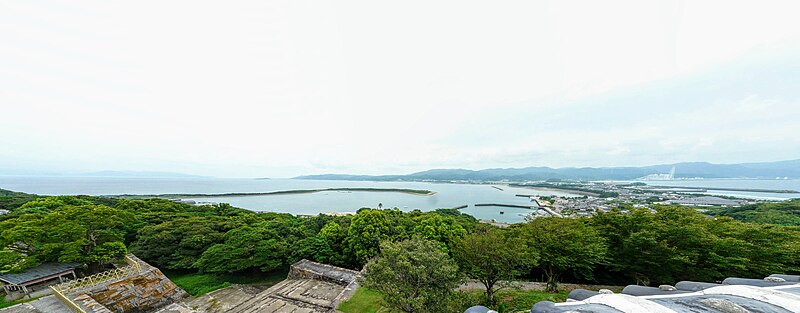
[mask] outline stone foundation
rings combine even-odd
[[[292,265],[291,265],[287,279],[310,279],[329,282],[344,286],[348,286],[351,282],[355,281],[360,274],[360,272],[356,271],[319,263],[304,259]]]
[[[65,295],[75,300],[79,297],[83,300],[77,302],[85,302],[89,298],[98,304],[113,312],[130,313],[145,313],[155,311],[162,307],[179,302],[189,295],[167,278],[159,269],[148,264],[135,257],[130,257],[141,265],[141,270],[137,275],[133,275],[120,279],[108,281],[88,288],[83,288],[67,295]]]

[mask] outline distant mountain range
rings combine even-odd
[[[655,174],[667,174],[675,167],[674,178],[762,178],[773,179],[777,177],[800,178],[800,159],[786,161],[755,163],[727,164],[714,164],[706,162],[689,162],[638,167],[604,167],[596,168],[590,167],[576,168],[572,167],[564,168],[537,167],[515,168],[501,168],[478,170],[456,169],[434,169],[406,175],[381,175],[377,176],[336,174],[310,175],[295,177],[295,179],[336,180],[401,181],[496,181],[503,180],[518,181],[541,180],[632,180]]]

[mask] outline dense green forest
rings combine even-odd
[[[800,199],[793,199],[793,200],[781,202],[774,202],[746,205],[738,207],[724,207],[712,208],[709,213],[716,216],[729,216],[735,219],[748,222],[767,224],[776,224],[790,226],[800,226]]]
[[[479,223],[475,218],[450,208],[429,212],[405,212],[395,209],[361,209],[353,216],[330,216],[298,217],[288,214],[258,213],[224,204],[196,206],[160,199],[133,200],[82,196],[40,197],[3,191],[0,206],[12,212],[0,216],[0,272],[20,271],[43,262],[81,262],[97,267],[129,252],[165,270],[211,273],[265,273],[285,269],[294,262],[303,258],[359,270],[366,262],[379,254],[382,242],[397,242],[417,237],[431,240],[469,276],[483,280],[518,278],[553,282],[564,281],[615,284],[669,284],[681,280],[714,281],[730,276],[759,278],[774,273],[797,273],[800,268],[800,228],[795,226],[800,201],[761,205],[744,210],[714,211],[713,217],[685,207],[661,206],[654,210],[625,208],[587,218],[564,219],[540,218],[503,229]],[[490,259],[503,261],[490,268],[471,262],[481,257],[475,250],[494,251]],[[758,215],[763,211],[772,216],[772,211],[780,212],[779,225]]]
[[[15,192],[2,189],[0,189],[0,209],[7,210],[11,210],[19,207],[23,204],[37,197],[36,195],[27,194],[19,192]]]

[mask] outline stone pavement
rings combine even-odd
[[[324,281],[309,279],[288,279],[280,283],[239,304],[227,312],[233,313],[259,313],[263,312],[294,313],[323,313],[330,312],[336,308],[333,305],[334,300],[345,288],[345,286]]]
[[[222,289],[216,290],[186,302],[186,306],[202,312],[211,313],[223,313],[228,312],[236,306],[254,297],[264,290],[250,285],[233,285]]]
[[[304,260],[303,260],[292,265],[287,279],[265,290],[261,291],[249,286],[236,285],[216,291],[187,302],[184,307],[195,309],[199,312],[212,313],[228,312],[233,313],[325,313],[334,312],[337,305],[351,296],[358,284],[359,272]],[[187,311],[181,311],[177,308],[172,308],[171,311],[165,311],[160,313],[192,313]]]
[[[349,298],[358,286],[359,272],[304,260],[292,265],[287,279],[265,290],[253,286],[235,285],[192,299],[183,299],[185,292],[176,286],[157,269],[131,256],[143,266],[137,274],[107,281],[101,284],[76,289],[67,295],[86,311],[91,313],[112,312],[140,313],[144,312],[169,313],[296,313],[332,313],[340,302]],[[0,313],[71,313],[68,308],[52,295],[35,301],[0,310]]]
[[[72,311],[53,295],[48,296],[36,300],[18,305],[2,309],[0,309],[0,313],[72,313]]]

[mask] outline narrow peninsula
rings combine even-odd
[[[403,193],[421,196],[430,196],[435,194],[435,191],[414,189],[388,188],[324,188],[320,189],[310,189],[286,190],[263,192],[244,192],[203,194],[205,193],[179,194],[164,194],[142,195],[129,194],[115,195],[106,195],[105,197],[121,198],[128,199],[161,198],[169,199],[192,198],[208,198],[231,197],[260,196],[299,194],[313,193],[331,191],[354,192],[392,192]]]

